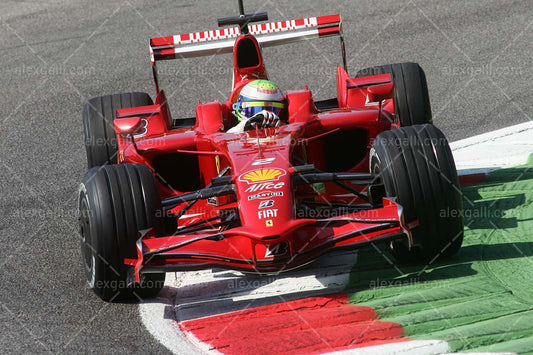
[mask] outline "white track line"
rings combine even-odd
[[[450,350],[448,343],[442,340],[414,340],[402,342],[394,343],[357,348],[339,351],[328,353],[328,355],[389,355],[393,354],[426,355],[441,354],[449,352]]]
[[[183,320],[203,317],[241,309],[251,302],[253,307],[265,304],[325,293],[341,292],[348,281],[349,273],[355,263],[355,252],[322,257],[314,263],[304,268],[277,276],[249,277],[237,272],[214,270],[207,270],[195,272],[168,273],[164,290],[158,299],[139,304],[139,310],[143,324],[156,339],[175,354],[188,354],[217,353],[188,334],[183,334],[177,325],[177,320]],[[454,158],[460,175],[491,171],[496,169],[524,164],[533,150],[533,122],[525,123],[451,143]],[[333,353],[338,354],[434,354],[448,352],[449,348],[447,342],[439,340],[416,340],[347,350]]]
[[[158,341],[169,350],[175,354],[183,355],[192,354],[204,354],[199,349],[202,344],[195,343],[193,339],[187,339],[178,326],[174,312],[174,307],[176,295],[176,287],[172,287],[166,286],[156,299],[146,301],[139,304],[139,311],[141,320],[145,327],[154,337]],[[165,282],[165,286],[178,283],[174,273],[167,273]]]
[[[502,168],[506,168],[521,165],[526,163],[529,155],[533,153],[533,122],[528,122],[454,142],[450,144],[458,171],[460,175],[484,172],[485,173]]]

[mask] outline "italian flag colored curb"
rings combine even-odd
[[[402,341],[403,329],[399,324],[377,320],[377,315],[372,308],[351,305],[346,294],[337,294],[311,297],[263,306],[211,317],[181,322],[179,327],[185,332],[189,332],[202,342],[209,344],[211,348],[226,354],[296,354],[300,353],[315,354],[367,345],[372,345]]]
[[[433,330],[427,335],[415,340],[404,338],[405,334],[416,334],[417,325],[400,306],[382,315],[382,310],[387,308],[387,299],[372,301],[372,289],[367,292],[351,291],[355,298],[343,292],[346,287],[356,285],[350,276],[357,262],[357,253],[345,252],[322,258],[311,266],[290,273],[273,276],[252,277],[229,271],[220,270],[167,274],[167,286],[162,299],[140,305],[141,319],[149,331],[168,349],[177,354],[206,353],[240,354],[244,353],[265,354],[318,354],[322,353],[345,354],[442,354],[457,348],[445,341],[450,334]],[[491,171],[524,164],[533,149],[533,122],[523,124],[460,141],[451,144],[462,186],[471,186],[484,182]],[[369,270],[373,281],[382,274],[384,282],[399,281],[386,276],[378,270]],[[524,341],[519,338],[508,344],[519,344],[517,348],[525,350]],[[379,297],[389,297],[386,292],[398,292],[385,288]],[[429,309],[420,317],[426,317],[435,309]],[[410,296],[427,295],[422,290]],[[506,351],[505,345],[493,348]],[[465,297],[471,290],[465,287]],[[450,309],[454,304],[444,305]],[[516,305],[517,311],[523,309]]]

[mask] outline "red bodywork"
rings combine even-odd
[[[157,95],[155,105],[117,110],[115,124],[119,149],[119,162],[141,163],[153,170],[162,201],[211,186],[212,181],[226,168],[235,193],[208,199],[201,198],[194,203],[182,202],[169,211],[177,215],[187,205],[187,210],[178,220],[178,230],[190,232],[156,237],[153,230],[141,231],[142,236],[137,243],[138,259],[125,259],[126,264],[135,266],[137,281],[141,272],[154,272],[197,269],[218,266],[250,272],[279,272],[300,266],[335,248],[356,248],[372,242],[410,236],[407,227],[402,224],[402,208],[391,199],[383,199],[383,204],[376,209],[362,198],[332,182],[296,185],[293,180],[298,166],[311,163],[321,172],[369,173],[369,154],[371,143],[377,134],[395,125],[392,82],[389,74],[352,78],[339,66],[337,72],[337,104],[327,108],[318,109],[308,88],[286,92],[287,111],[282,127],[248,131],[242,134],[225,133],[235,122],[231,111],[240,89],[251,80],[267,77],[259,44],[253,35],[240,35],[234,43],[234,85],[228,100],[222,103],[217,101],[197,104],[195,125],[182,127],[174,124],[163,91],[156,87]],[[256,65],[239,67],[239,55],[258,55]],[[234,226],[219,226],[225,215],[233,212],[238,221]],[[256,53],[239,53],[242,40],[252,44]],[[354,209],[341,211],[324,208],[328,204],[350,205]],[[303,213],[300,208],[302,201],[323,207]],[[352,188],[364,193],[367,187],[346,183]],[[152,44],[165,44],[166,38],[152,40]]]

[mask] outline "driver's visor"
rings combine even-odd
[[[240,110],[239,110],[241,115],[247,117],[245,118],[250,118],[256,114],[264,110],[270,111],[279,116],[282,110],[285,106],[283,102],[261,101],[255,101],[251,102],[242,102]]]

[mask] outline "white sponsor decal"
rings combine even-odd
[[[278,209],[266,209],[268,210],[264,210],[258,211],[258,217],[260,220],[264,218],[270,218],[277,217]]]
[[[265,183],[259,183],[252,185],[245,190],[245,192],[255,192],[262,191],[268,189],[281,189],[285,184],[284,182],[276,183],[269,182]]]
[[[272,257],[282,255],[286,253],[288,249],[288,243],[285,241],[281,242],[272,246],[267,246],[267,251],[266,249],[265,257]]]
[[[148,121],[145,119],[141,119],[142,129],[138,132],[134,134],[134,136],[139,137],[144,136],[147,132],[148,131],[147,129]]]
[[[250,201],[256,199],[266,199],[272,197],[276,197],[283,196],[283,192],[277,192],[267,191],[257,194],[248,196],[248,201]]]
[[[368,94],[367,94],[365,102],[365,106],[375,106],[379,105],[379,102],[377,102],[369,101]]]
[[[270,158],[259,159],[255,161],[250,165],[254,166],[267,164],[272,163],[275,159],[275,157],[272,157]]]
[[[259,205],[258,209],[268,208],[269,207],[273,207],[274,205],[274,200],[267,200],[265,201],[261,201]]]

